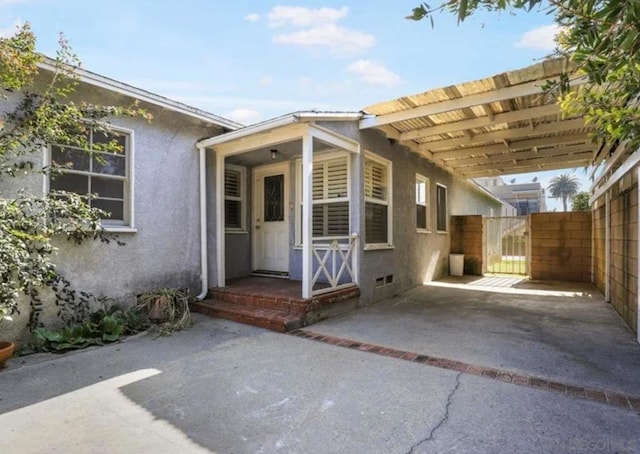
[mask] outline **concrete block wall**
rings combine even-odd
[[[532,279],[591,282],[592,223],[590,212],[578,212],[562,213],[552,212],[531,214],[531,267],[530,274]]]
[[[611,223],[610,228],[611,236],[610,251],[611,255],[610,262],[610,302],[616,310],[630,326],[637,332],[638,326],[637,314],[638,244],[638,184],[635,171],[630,173],[614,186],[611,195]]]
[[[464,254],[464,273],[470,275],[483,275],[484,265],[483,216],[479,215],[470,215],[466,216],[451,216],[451,254]]]
[[[605,282],[606,278],[605,266],[606,262],[605,258],[606,248],[605,236],[606,234],[606,208],[604,202],[604,197],[597,204],[592,213],[593,223],[593,283],[604,295],[606,286]]]

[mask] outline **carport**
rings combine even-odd
[[[558,79],[561,74],[569,74],[569,87],[578,91],[586,82],[585,78],[572,72],[569,61],[560,58],[548,60],[522,69],[502,73],[485,79],[453,85],[373,105],[364,109],[369,116],[360,121],[360,129],[375,128],[384,132],[389,139],[397,141],[452,173],[466,179],[559,169],[571,169],[592,166],[591,177],[594,181],[592,203],[593,216],[578,219],[574,214],[557,214],[558,219],[538,218],[537,223],[544,231],[531,243],[529,270],[538,269],[543,279],[584,280],[595,284],[631,328],[638,334],[638,213],[637,168],[640,158],[638,151],[625,149],[624,144],[593,143],[589,136],[589,128],[581,117],[563,117],[556,102],[557,92],[544,92],[543,87],[546,81]],[[566,274],[575,264],[582,268],[578,272]],[[461,247],[452,236],[452,251]],[[546,230],[552,224],[558,228]],[[583,234],[585,226],[589,233]]]

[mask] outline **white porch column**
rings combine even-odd
[[[224,198],[224,168],[225,156],[218,152],[216,154],[215,181],[216,219],[215,223],[216,227],[216,255],[217,283],[217,287],[225,287],[225,221]]]
[[[312,234],[312,186],[313,164],[313,138],[308,132],[302,136],[302,241],[302,298],[311,298],[313,289],[312,277],[313,269]]]

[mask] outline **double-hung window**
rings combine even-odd
[[[365,218],[365,243],[370,246],[392,246],[392,163],[385,159],[375,155],[367,153],[365,157],[364,174]]]
[[[246,206],[246,172],[244,167],[227,164],[225,167],[224,181],[225,229],[229,231],[246,231],[246,218],[245,214]]]
[[[437,231],[442,233],[446,233],[448,229],[448,218],[447,195],[447,187],[443,185],[438,183],[436,187],[437,213]]]
[[[350,232],[350,219],[349,156],[342,153],[333,153],[315,158],[313,163],[312,186],[312,234],[314,238],[325,237],[347,236]],[[301,189],[302,185],[301,178],[298,178],[298,203],[300,215],[300,227],[302,223],[301,215],[302,211]],[[301,176],[302,170],[301,164],[299,162],[297,175]],[[300,233],[298,239],[298,244],[302,243]]]
[[[64,166],[59,174],[49,177],[49,190],[64,191],[87,196],[87,202],[92,207],[104,210],[108,217],[102,220],[104,227],[133,227],[132,198],[132,132],[114,130],[107,132],[89,130],[86,149],[77,147],[54,144],[50,146],[50,158],[53,165]]]
[[[430,188],[429,179],[419,174],[416,174],[415,191],[416,189],[416,229],[420,232],[426,232],[430,231],[429,206]]]

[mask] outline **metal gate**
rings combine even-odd
[[[528,216],[515,216],[513,217],[491,217],[485,218],[485,260],[487,273],[529,275],[529,261],[530,249]]]

